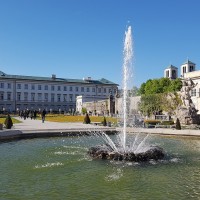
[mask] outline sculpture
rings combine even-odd
[[[196,87],[197,83],[194,83],[191,78],[186,78],[188,79],[182,79],[182,87],[180,93],[181,98],[183,105],[180,106],[177,111],[177,118],[179,118],[181,122],[181,123],[190,124],[198,123],[198,117],[197,113],[198,111],[195,107],[193,101],[192,103],[191,94],[192,90]]]

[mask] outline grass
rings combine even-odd
[[[22,122],[14,118],[11,118],[13,123],[13,124],[20,123]],[[0,118],[0,124],[4,124],[4,122],[6,118],[5,117],[1,117],[3,118]]]
[[[83,122],[85,116],[74,116],[58,115],[46,115],[45,121],[46,119],[46,121],[59,122]],[[103,120],[103,116],[90,116],[91,123],[92,122],[102,122]],[[108,121],[112,123],[117,123],[117,118],[110,117],[106,117],[106,119],[107,123]]]
[[[75,122],[73,123],[78,122],[83,123],[84,119],[85,116],[78,116],[80,115],[74,116],[69,116],[63,115],[47,114],[45,119],[46,121],[55,122]],[[92,122],[102,122],[103,120],[103,116],[90,116],[91,123]],[[106,121],[109,122],[113,123],[117,123],[117,118],[110,117],[106,117]],[[5,117],[0,117],[0,123],[4,125]],[[21,121],[17,120],[13,118],[12,117],[13,124],[17,123],[21,123]],[[37,117],[37,119],[41,119],[41,117]]]

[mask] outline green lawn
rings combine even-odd
[[[16,119],[12,118],[12,120],[13,124],[17,123],[21,123],[22,122]],[[6,118],[5,117],[1,117],[3,118],[0,118],[0,124],[4,124],[4,122]]]
[[[46,115],[45,121],[46,119],[46,121],[59,122],[83,122],[85,116],[74,116],[58,115]],[[101,115],[100,117],[96,116],[90,116],[91,123],[92,122],[101,122],[103,121],[103,117]],[[117,118],[107,117],[106,118],[107,123],[108,121],[113,123],[117,123]]]

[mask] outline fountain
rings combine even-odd
[[[107,143],[105,144],[96,146],[89,149],[88,153],[91,157],[104,159],[115,160],[135,161],[137,162],[141,161],[156,160],[164,158],[164,153],[163,149],[157,146],[145,146],[145,142],[149,135],[146,135],[140,143],[137,142],[139,135],[138,133],[135,138],[132,144],[127,145],[127,132],[126,127],[127,129],[128,103],[128,90],[131,78],[132,78],[132,69],[133,49],[132,47],[133,45],[131,29],[130,25],[125,33],[124,48],[123,52],[124,56],[123,69],[123,85],[122,83],[123,99],[122,104],[123,110],[122,118],[123,123],[123,127],[122,131],[118,135],[118,142],[116,145],[105,133],[99,133],[103,139]]]

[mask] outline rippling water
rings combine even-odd
[[[128,162],[124,163],[115,161],[92,160],[87,154],[87,149],[99,143],[100,138],[92,137],[57,138],[25,140],[14,142],[0,144],[0,199],[4,200],[11,199],[35,199],[39,200],[64,199],[81,199],[94,200],[103,199],[107,200],[111,199],[120,200],[137,199],[135,200],[146,199],[178,199],[200,199],[200,140],[192,138],[175,138],[150,136],[148,142],[158,145],[164,148],[167,155],[165,159],[159,162],[151,161],[148,163],[134,163]],[[128,140],[133,140],[134,136],[129,136]]]

